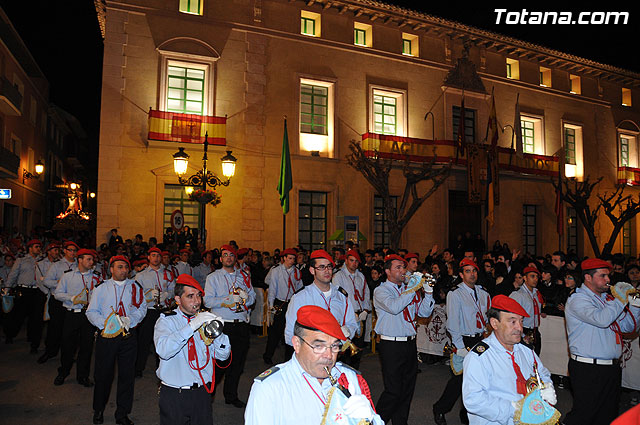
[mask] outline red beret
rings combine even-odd
[[[404,265],[408,264],[408,261],[404,258],[396,254],[389,254],[391,255],[387,255],[384,260],[385,262],[393,260],[403,261],[402,262],[406,264]]]
[[[153,247],[148,250],[148,254],[150,254],[154,252],[162,255],[162,251],[158,248],[157,247]]]
[[[404,256],[404,257],[407,261],[412,258],[416,258],[419,262],[419,258],[418,254],[414,253],[409,253]]]
[[[180,252],[179,250],[180,254],[185,253],[190,254],[191,251],[188,249],[184,248],[180,250]]]
[[[97,251],[92,249],[91,250],[90,249],[91,253],[91,254],[95,257],[93,258],[97,260],[99,257],[99,255]]]
[[[28,241],[26,245],[28,247],[32,246],[33,245],[42,245],[42,242],[40,240],[36,239],[31,239],[33,240]]]
[[[116,256],[112,256],[109,262],[110,266],[115,262],[117,261],[121,261],[125,262],[131,269],[131,264],[129,260],[129,259],[124,256],[120,255],[114,255]]]
[[[220,249],[221,251],[226,250],[234,254],[234,256],[237,255],[237,251],[236,250],[232,245],[226,244],[224,245],[222,245]]]
[[[326,251],[322,249],[318,249],[318,250],[313,251],[310,256],[310,259],[314,259],[323,258],[329,260],[332,265],[335,266],[335,263],[332,257]]]
[[[524,268],[523,273],[525,275],[529,273],[535,273],[539,276],[540,276],[540,272],[539,271],[536,267],[530,266]]]
[[[581,267],[582,271],[597,269],[604,268],[611,270],[612,269],[612,265],[608,262],[600,259],[595,258],[593,259],[587,259],[583,261],[582,260]]]
[[[188,274],[181,274],[176,278],[176,283],[179,284],[192,287],[199,291],[204,295],[204,291],[198,281],[190,275]]]
[[[76,249],[80,249],[78,245],[74,242],[72,241],[65,241],[63,245],[65,249],[69,246],[71,245],[75,247]]]
[[[524,317],[529,317],[529,316],[522,306],[515,300],[505,295],[497,295],[493,297],[491,303],[491,307],[495,309],[512,313],[517,314]]]
[[[163,256],[171,256],[171,253],[168,251],[162,251],[161,254]]]
[[[345,340],[347,339],[341,329],[340,325],[330,311],[315,305],[307,305],[300,308],[297,313],[297,322],[304,327],[322,332],[341,340]]]
[[[204,257],[208,254],[211,254],[213,258],[214,254],[213,250],[207,250],[203,252],[202,257]]]
[[[244,255],[248,253],[249,252],[249,248],[241,248],[237,250],[237,255]]]
[[[462,259],[459,264],[459,267],[462,268],[466,266],[471,266],[475,268],[477,272],[478,271],[479,271],[477,264],[472,260],[465,258],[466,259]]]
[[[83,248],[79,250],[78,249],[77,256],[79,257],[85,255],[89,255],[94,256],[94,253],[89,249]]]
[[[297,256],[297,252],[295,249],[291,248],[286,248],[288,249],[284,249],[280,254],[280,257],[283,257],[287,255],[292,255]]]
[[[51,249],[60,248],[60,244],[58,242],[54,241],[50,243],[49,244],[46,249],[47,251]]]
[[[359,254],[358,251],[351,249],[353,250],[349,250],[346,254],[346,257],[353,256],[358,262],[362,262]]]

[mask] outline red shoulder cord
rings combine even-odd
[[[357,380],[360,387],[361,393],[366,396],[366,397],[369,401],[374,412],[375,413],[377,413],[375,407],[374,403],[372,400],[370,390],[368,385],[366,381],[363,377],[362,375],[358,374],[357,376]]]
[[[134,283],[133,282],[131,290],[132,294],[132,305],[137,308],[140,306],[144,298],[142,288],[139,288],[139,299],[136,295],[136,286],[138,286]]]
[[[250,274],[244,271],[245,270],[240,270],[241,273],[243,277],[243,281],[245,285],[248,289],[251,289],[251,281]]]

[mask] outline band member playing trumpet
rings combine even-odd
[[[76,374],[78,383],[90,388],[93,384],[89,377],[91,359],[92,355],[95,329],[85,314],[92,292],[102,281],[101,273],[93,270],[94,259],[93,254],[89,249],[80,249],[77,253],[77,266],[63,273],[58,283],[54,293],[55,298],[62,303],[65,313],[62,336],[61,351],[61,363],[57,376],[54,381],[54,385],[62,385],[69,374],[72,367],[77,350]]]
[[[371,302],[370,291],[364,276],[358,269],[361,262],[358,251],[350,250],[346,254],[346,259],[343,267],[333,275],[333,284],[343,288],[348,294],[350,304],[353,306],[358,326],[356,333],[352,338],[352,342],[359,347],[363,347],[364,343],[364,333],[366,320],[368,315],[371,311]],[[351,356],[345,356],[342,361],[357,369],[359,368],[362,352],[361,351]]]
[[[313,305],[307,305],[297,309],[293,335],[291,340],[295,353],[290,360],[265,371],[255,379],[251,390],[245,415],[245,425],[294,425],[328,423],[369,424],[380,425],[384,423],[374,410],[368,385],[359,372],[335,360],[346,338],[338,321],[327,309]]]
[[[616,418],[618,413],[622,372],[620,365],[620,358],[622,354],[622,333],[634,332],[640,319],[640,299],[633,295],[634,289],[631,284],[622,281],[611,287],[609,274],[612,268],[611,263],[598,259],[586,259],[581,264],[584,282],[568,299],[565,309],[565,315],[570,355],[568,368],[573,390],[573,407],[563,420],[566,425],[608,424]]]
[[[302,279],[300,270],[295,266],[297,254],[294,249],[290,248],[281,252],[282,263],[274,267],[270,270],[265,278],[265,283],[268,287],[269,323],[268,338],[263,358],[264,362],[269,365],[273,364],[272,358],[279,343],[283,339],[286,321],[285,316],[291,297],[303,287]],[[289,359],[293,353],[293,349],[289,344],[285,344],[285,361]]]
[[[250,334],[250,327],[249,323],[251,306],[255,303],[255,290],[247,284],[241,271],[236,268],[236,249],[230,245],[222,245],[221,250],[221,258],[222,268],[208,275],[206,279],[204,305],[224,321],[224,332],[229,338],[232,348],[231,365],[222,364],[223,369],[216,366],[216,382],[225,377],[223,392],[226,404],[231,404],[238,408],[243,408],[247,404],[238,398],[238,386],[241,374],[243,370],[249,348]]]
[[[376,405],[377,410],[385,422],[392,421],[394,425],[407,424],[412,398],[414,393],[418,368],[416,338],[417,317],[430,317],[434,304],[432,293],[433,287],[429,285],[423,285],[424,291],[415,287],[408,287],[409,282],[405,282],[407,261],[394,253],[385,257],[384,268],[387,280],[374,290],[374,305],[378,316],[374,332],[380,336],[379,350],[383,376],[384,390]]]
[[[229,358],[231,347],[227,335],[222,334],[211,341],[202,335],[201,328],[209,322],[222,319],[211,312],[200,312],[204,291],[196,279],[186,273],[177,277],[174,299],[178,307],[172,311],[161,314],[155,325],[154,336],[155,348],[161,360],[156,373],[161,382],[159,397],[160,425],[172,425],[180,423],[188,423],[192,425],[211,425],[213,421],[211,395],[216,380],[213,376],[216,361],[223,361]]]
[[[118,379],[115,418],[117,424],[129,425],[133,423],[127,416],[132,410],[134,389],[136,352],[137,348],[136,327],[144,318],[147,308],[142,287],[135,281],[127,278],[130,271],[130,262],[126,257],[117,255],[110,258],[111,278],[94,289],[86,314],[90,322],[101,331],[96,338],[95,354],[93,407],[94,411],[93,424],[103,424],[103,412],[108,400],[116,362],[118,366]]]

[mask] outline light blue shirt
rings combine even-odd
[[[480,286],[475,284],[475,293],[478,297],[476,302],[473,290],[462,281],[456,288],[448,293],[446,302],[447,318],[447,329],[450,333],[453,344],[459,349],[467,348],[464,344],[462,337],[476,334],[484,332],[486,323],[488,323],[486,313],[490,305],[490,295]]]
[[[251,389],[245,412],[245,425],[313,425],[320,424],[325,407],[319,396],[326,400],[331,386],[330,379],[324,379],[321,383],[314,377],[304,371],[294,354],[288,362],[280,364],[271,369],[271,374],[264,378],[260,376],[255,379]],[[338,362],[331,371],[336,380],[343,372],[349,383],[349,390],[351,394],[362,394],[357,378],[356,371]],[[383,425],[384,421],[376,413],[373,418],[373,425]]]
[[[330,311],[336,319],[340,326],[346,326],[349,330],[350,334],[350,338],[354,337],[359,326],[355,319],[355,313],[351,304],[346,296],[339,291],[337,285],[330,285],[330,292],[327,296],[318,288],[314,282],[295,294],[290,301],[286,312],[285,341],[288,345],[292,345],[293,330],[297,317],[297,312],[302,306],[311,305],[315,305],[321,307]]]
[[[41,260],[37,262],[36,272],[37,276],[37,286],[46,296],[52,291],[44,285],[44,281],[46,274],[49,269],[55,262],[50,261],[48,257],[46,257]]]
[[[86,314],[89,320],[93,325],[102,330],[106,320],[113,311],[118,312],[118,305],[121,300],[126,317],[130,317],[130,328],[134,328],[142,321],[146,314],[147,304],[144,300],[144,296],[141,286],[131,279],[126,279],[123,285],[118,285],[113,279],[109,279],[94,289]],[[132,291],[135,291],[135,297],[137,306],[133,304]]]
[[[59,281],[62,276],[66,271],[71,270],[77,268],[77,261],[70,262],[64,257],[56,262],[52,264],[50,268],[46,272],[43,282],[44,286],[50,290],[55,291],[57,287]]]
[[[207,276],[214,271],[211,262],[208,266],[203,262],[197,266],[192,269],[193,273],[193,277],[198,281],[203,288],[205,287],[206,281]]]
[[[359,312],[364,310],[371,311],[371,302],[370,291],[363,274],[357,269],[354,274],[351,274],[346,266],[345,266],[333,276],[332,283],[343,288],[349,295],[349,302],[353,305],[354,311]],[[358,295],[356,298],[356,291]]]
[[[187,316],[178,308],[168,315],[161,314],[154,327],[154,341],[156,352],[160,358],[160,363],[156,373],[157,377],[166,385],[176,388],[198,384],[209,384],[212,380],[214,361],[223,361],[229,358],[231,346],[227,335],[222,334],[213,341],[207,348],[198,331],[193,331],[189,325]],[[189,362],[188,342],[192,337],[194,341],[198,360],[198,364],[193,361],[192,365],[196,368],[206,366],[199,372],[193,369]]]
[[[539,300],[537,288],[533,288],[533,291],[530,291],[527,285],[523,284],[520,289],[511,293],[509,297],[517,301],[522,306],[529,316],[530,317],[523,317],[523,327],[530,328],[537,328],[540,324],[540,318],[539,316],[542,311],[542,305]],[[534,311],[535,313],[534,303],[536,303],[538,307],[538,317],[535,316]]]
[[[193,270],[191,266],[187,263],[182,261],[177,261],[179,262],[175,266],[178,272],[178,276],[181,274],[186,274],[193,275]]]
[[[36,262],[36,258],[28,254],[26,256],[16,259],[14,264],[7,278],[4,283],[3,287],[7,287],[12,288],[16,286],[24,286],[33,288],[37,287],[37,282],[39,274],[37,271]]]
[[[464,405],[468,412],[469,421],[470,425],[513,425],[513,418],[515,410],[510,402],[520,400],[523,396],[517,392],[517,377],[511,357],[494,333],[482,341],[490,347],[479,354],[473,349],[464,357],[462,394]],[[535,358],[540,378],[546,385],[553,385],[551,380],[550,373],[542,364],[541,360],[533,351],[522,344],[515,344],[513,350],[514,358],[525,380],[535,375],[533,367]]]
[[[90,301],[93,290],[99,285],[102,280],[100,272],[90,270],[82,274],[77,267],[64,273],[60,279],[56,288],[53,293],[54,297],[63,303],[63,307],[70,310],[81,310],[84,306],[80,304],[73,304],[73,298],[79,294],[86,288],[89,292],[88,297]]]
[[[155,289],[162,293],[166,294],[169,303],[173,299],[175,287],[175,285],[171,271],[166,269],[161,263],[156,271],[150,266],[140,272],[135,276],[135,280],[142,285],[144,294],[146,295],[148,291]],[[157,300],[150,297],[149,298],[147,309],[155,309],[155,304]]]
[[[280,264],[270,269],[265,278],[265,282],[269,289],[268,292],[268,302],[270,307],[273,307],[275,298],[281,301],[289,301],[293,295],[303,287],[303,283],[301,279],[301,272],[295,265],[288,269],[287,270],[283,264]]]
[[[426,294],[424,298],[419,301],[413,302],[416,296],[415,292],[405,294],[401,294],[406,288],[404,283],[400,286],[388,281],[383,281],[374,291],[374,304],[377,316],[377,320],[375,328],[375,334],[394,337],[412,336],[416,336],[416,320],[418,316],[423,317],[429,317],[432,312],[434,304],[432,294]],[[407,321],[404,312],[406,307],[409,317]]]
[[[243,274],[237,269],[230,273],[221,268],[208,275],[206,281],[204,303],[211,311],[225,320],[241,320],[249,323],[250,312],[248,306],[254,304],[256,295],[254,289],[249,287],[245,284]],[[223,307],[222,304],[228,305],[232,303],[232,294],[234,287],[245,290],[248,295],[243,311],[239,312],[235,312],[235,307]]]
[[[565,308],[565,317],[570,353],[579,356],[606,360],[619,359],[622,353],[622,345],[616,342],[616,333],[609,327],[616,321],[620,327],[621,332],[634,332],[635,321],[640,321],[640,308],[630,307],[631,314],[625,309],[625,305],[617,299],[607,300],[607,294],[596,294],[583,284],[568,298]]]

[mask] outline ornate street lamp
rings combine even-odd
[[[191,191],[200,189],[206,191],[208,186],[214,189],[218,186],[228,186],[230,183],[230,179],[234,176],[237,159],[230,153],[233,151],[227,151],[227,154],[221,158],[223,175],[227,180],[222,180],[218,176],[207,169],[208,151],[208,132],[205,136],[204,144],[203,167],[193,175],[187,178],[181,177],[187,173],[189,156],[182,147],[173,155],[174,163],[174,170],[178,177],[179,184],[187,188],[191,187]],[[200,201],[200,207],[199,239],[204,245],[206,242],[206,223],[205,219],[206,205],[208,201]]]
[[[23,169],[23,183],[24,185],[26,179],[37,178],[44,172],[44,165],[42,161],[43,160],[38,160],[34,167],[34,174],[29,171],[25,169]]]

